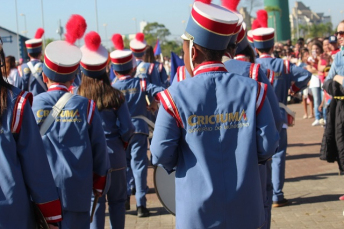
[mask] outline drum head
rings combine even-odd
[[[175,171],[170,174],[168,174],[162,167],[158,166],[156,166],[154,172],[154,183],[156,192],[159,199],[165,209],[173,215],[175,215]]]

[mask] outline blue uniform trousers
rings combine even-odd
[[[139,134],[135,133],[130,140],[127,150],[127,158],[131,157],[130,163],[132,172],[134,177],[136,190],[136,194],[135,194],[137,206],[142,206],[146,207],[146,198],[145,196],[148,188],[147,185],[147,172],[148,168],[147,145],[147,135],[143,134]]]
[[[264,204],[264,208],[266,220],[268,215],[267,196],[267,191],[266,187],[267,183],[267,171],[266,164],[261,164],[258,166],[259,170],[260,177],[261,183],[262,195],[262,199]],[[264,229],[266,228],[264,227],[263,227]]]
[[[127,196],[126,192],[126,169],[122,169],[111,173],[111,185],[105,199],[105,196],[100,197],[96,208],[93,220],[91,224],[91,229],[104,229],[105,225],[105,204],[107,198],[109,209],[109,213],[111,229],[123,229],[125,224],[125,204]],[[93,199],[92,202],[93,205]]]
[[[284,199],[284,194],[282,190],[284,185],[285,177],[285,162],[286,158],[287,138],[287,130],[283,127],[279,134],[280,135],[279,146],[277,152],[272,157],[272,176],[273,192],[272,201],[280,201]]]
[[[264,167],[261,168],[261,164],[259,167],[260,169],[261,177],[264,177],[265,175],[265,179],[264,183],[262,180],[262,185],[266,185],[264,186],[262,186],[262,190],[264,203],[264,207],[266,215],[266,222],[262,229],[270,229],[271,225],[271,214],[272,200],[272,196],[273,190],[272,181],[271,166],[272,160],[268,160],[264,166]],[[264,174],[261,173],[264,172]]]
[[[131,191],[134,187],[135,189],[135,184],[133,175],[131,167],[131,157],[130,153],[127,153],[127,166],[126,173],[127,189],[127,196],[130,196],[132,191]]]
[[[315,118],[316,120],[320,120],[321,119],[323,115],[322,114],[318,109],[322,101],[322,92],[320,87],[314,87],[316,88],[311,88],[312,94],[313,94],[314,102],[314,110]]]
[[[89,229],[90,227],[90,213],[88,212],[77,212],[67,211],[63,210],[62,215],[63,213],[63,220],[57,224],[59,224],[59,229]]]

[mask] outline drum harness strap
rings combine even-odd
[[[50,127],[56,119],[63,109],[68,101],[73,97],[74,97],[74,94],[68,93],[66,92],[57,102],[52,108],[52,109],[49,114],[40,127],[40,132],[41,136],[45,135],[45,134]]]

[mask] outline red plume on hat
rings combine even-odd
[[[101,42],[101,38],[97,32],[93,31],[90,32],[85,35],[84,41],[85,39],[85,44],[88,49],[92,51],[97,51],[99,49]]]
[[[144,39],[145,37],[143,33],[137,33],[135,38],[137,38],[135,39],[141,42],[144,42]]]
[[[206,4],[210,4],[212,0],[195,0],[195,2],[202,2]]]
[[[42,28],[38,28],[35,34],[34,38],[37,39],[41,39],[44,33],[44,29]]]
[[[240,1],[241,0],[222,0],[222,6],[225,7],[225,8],[235,12],[237,12],[237,8]]]
[[[258,28],[261,28],[260,21],[259,23],[258,19],[255,19],[252,24],[252,28],[250,29],[254,30]]]
[[[123,40],[122,35],[118,34],[114,34],[112,37],[112,41],[116,50],[123,50],[124,48],[124,44]]]
[[[268,14],[266,10],[261,10],[257,11],[257,19],[259,22],[261,26],[261,27],[266,28],[268,27]]]
[[[75,14],[71,16],[66,25],[66,29],[67,33],[65,34],[66,38],[66,41],[71,44],[74,44],[76,40],[82,38],[86,30],[87,26],[85,19],[80,15]]]

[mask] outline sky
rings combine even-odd
[[[61,25],[64,27],[71,14],[79,14],[85,17],[88,26],[86,32],[93,31],[97,31],[96,21],[98,17],[98,32],[102,38],[103,42],[106,46],[110,46],[111,42],[109,40],[114,33],[129,34],[136,33],[139,28],[139,22],[143,20],[149,22],[158,22],[164,24],[171,32],[171,39],[179,39],[185,28],[191,8],[192,0],[88,0],[0,0],[0,26],[1,26],[16,32],[16,1],[17,3],[18,30],[21,35],[25,30],[25,19],[27,30],[26,37],[33,38],[37,28],[43,27],[41,4],[43,4],[43,13],[45,34],[45,38],[51,38],[58,39],[60,38],[56,31],[58,27],[59,20],[61,20]],[[316,12],[323,12],[327,15],[332,15],[332,24],[337,25],[344,17],[344,4],[337,4],[343,0],[303,0],[302,2]],[[291,9],[295,4],[295,0],[289,0],[289,8]],[[220,4],[221,0],[213,0],[213,3]],[[239,6],[244,5],[246,0],[241,0]],[[95,7],[97,2],[97,18]],[[253,0],[262,2],[264,0]]]

